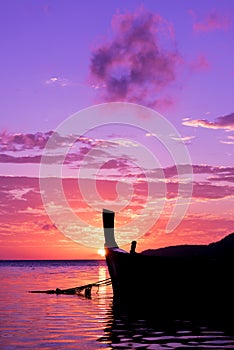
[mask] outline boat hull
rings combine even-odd
[[[106,248],[106,260],[112,282],[114,301],[120,305],[127,307],[149,310],[166,313],[176,312],[184,315],[194,313],[212,314],[225,313],[233,307],[233,289],[231,279],[231,269],[230,261],[226,260],[219,261],[213,258],[200,258],[182,259],[166,257],[145,256],[139,253],[130,254],[125,251],[118,248]]]
[[[220,313],[224,316],[228,314],[233,318],[234,306],[233,297],[234,293],[233,280],[234,254],[234,233],[230,234],[219,241],[205,245],[185,245],[171,246],[155,250],[150,249],[139,253],[135,253],[136,241],[132,242],[131,249],[129,253],[119,248],[115,240],[114,233],[114,222],[115,212],[103,209],[103,222],[105,241],[106,261],[111,279],[113,289],[114,303],[118,305],[133,309],[151,310],[165,314],[175,312],[180,316],[189,316],[192,314],[215,316]]]

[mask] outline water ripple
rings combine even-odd
[[[50,349],[62,350],[69,349],[85,349],[89,350],[98,349],[155,349],[159,350],[172,349],[234,349],[233,329],[226,329],[222,324],[210,324],[189,320],[162,320],[158,317],[148,318],[133,316],[112,307],[112,292],[111,285],[92,290],[92,299],[88,299],[74,295],[59,295],[37,294],[28,293],[29,290],[43,289],[68,288],[102,280],[109,277],[105,262],[95,262],[64,261],[60,262],[18,262],[0,263],[0,276],[1,280],[0,299],[0,349],[6,350],[25,349],[45,350]]]

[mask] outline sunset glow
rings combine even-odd
[[[38,0],[29,3],[13,1],[2,3],[0,16],[2,29],[0,33],[2,45],[1,55],[0,156],[0,194],[1,198],[0,217],[0,259],[98,259],[105,256],[102,222],[102,208],[115,209],[116,241],[128,247],[132,240],[137,240],[137,250],[162,247],[168,245],[206,243],[220,239],[233,231],[234,166],[233,162],[234,126],[233,92],[234,88],[234,46],[233,1],[181,1],[177,4],[168,0],[146,1],[130,0],[126,2],[100,1],[51,2],[49,6]],[[162,115],[161,119],[149,113],[121,114],[113,122],[113,103],[136,104]],[[107,105],[107,115],[87,112],[92,106]],[[176,222],[180,214],[179,207],[183,215],[177,226],[168,233],[168,224],[173,216]],[[73,117],[82,110],[81,119]]]
[[[105,256],[105,250],[103,249],[98,249],[98,254],[103,257]]]

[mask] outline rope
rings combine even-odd
[[[54,290],[37,290],[29,291],[29,293],[37,293],[56,294],[61,294],[72,295],[77,294],[79,295],[84,289],[85,293],[85,297],[90,298],[91,298],[91,291],[92,287],[106,286],[111,284],[111,278],[108,278],[103,280],[77,287],[65,289],[61,289],[57,288]]]

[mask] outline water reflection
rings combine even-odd
[[[98,280],[101,281],[102,281],[108,278],[109,276],[107,272],[107,270],[105,266],[99,266],[98,271]],[[107,290],[106,285],[103,285],[101,289],[101,291],[104,297],[106,296]]]
[[[178,319],[160,314],[150,312],[149,309],[147,313],[139,314],[136,310],[122,309],[114,303],[108,309],[106,315],[106,325],[104,329],[104,335],[98,339],[98,342],[108,344],[113,349],[155,349],[159,350],[164,349],[200,349],[234,349],[234,330],[232,321],[224,322],[218,318],[210,320],[206,319]]]
[[[0,263],[0,278],[2,283],[0,290],[0,349],[15,349],[44,349],[69,350],[86,349],[91,350],[108,349],[190,349],[194,348],[207,349],[234,349],[234,336],[232,319],[230,323],[230,328],[221,320],[209,322],[199,320],[171,318],[155,313],[150,315],[142,314],[135,310],[123,309],[112,300],[112,290],[110,285],[92,289],[92,298],[88,299],[73,295],[29,294],[28,290],[64,288],[69,288],[108,278],[108,272],[105,263],[87,261],[65,262],[22,262]]]
[[[68,288],[82,285],[99,280],[99,276],[106,276],[106,267],[104,263],[88,261],[34,262],[0,262],[0,278],[2,282],[0,293],[0,349],[53,349],[60,350],[71,349],[97,349],[97,340],[103,333],[103,328],[106,318],[106,311],[109,306],[108,289],[100,288],[97,294],[97,288],[92,290],[92,299],[88,299],[73,295],[62,295],[36,294],[28,293],[29,290],[44,290],[60,288]],[[100,344],[99,348],[109,348],[104,344]]]

